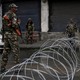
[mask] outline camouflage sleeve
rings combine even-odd
[[[9,17],[7,13],[3,16],[2,21],[3,25],[8,26],[9,22]]]
[[[12,27],[17,28],[18,28],[17,18],[15,16],[12,20]]]
[[[16,14],[13,14],[12,23],[12,27],[17,28],[18,28],[19,23],[18,25]]]

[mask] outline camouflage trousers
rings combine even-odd
[[[28,42],[33,43],[33,31],[28,31],[27,34],[27,42],[30,43]]]
[[[75,37],[75,33],[68,33],[68,37],[71,38],[71,37]]]
[[[5,32],[4,37],[4,47],[2,55],[1,67],[4,68],[6,67],[8,60],[8,55],[10,52],[14,54],[14,62],[15,64],[19,63],[19,58],[20,50],[18,44],[18,37],[16,33],[14,31],[13,33],[9,32]]]

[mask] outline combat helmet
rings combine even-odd
[[[28,20],[33,20],[30,18],[28,18]]]
[[[16,8],[19,7],[15,4],[13,3],[9,5],[9,8],[16,7]]]

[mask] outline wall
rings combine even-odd
[[[48,30],[48,22],[49,14],[49,10],[48,1],[46,0],[45,4],[42,0],[41,1],[41,31],[43,32],[47,32]]]

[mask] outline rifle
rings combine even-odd
[[[18,37],[19,35],[22,40],[22,44],[23,43],[25,42],[22,36],[22,31],[21,33],[20,25],[17,26],[20,28],[16,29],[15,29],[18,35]]]
[[[20,27],[20,25],[18,25],[18,28],[15,28],[16,32],[18,35],[19,36],[22,38],[22,33]]]
[[[22,39],[22,33],[20,27],[20,21],[21,20],[17,19],[18,28],[15,28],[15,30],[19,37],[20,36]]]

